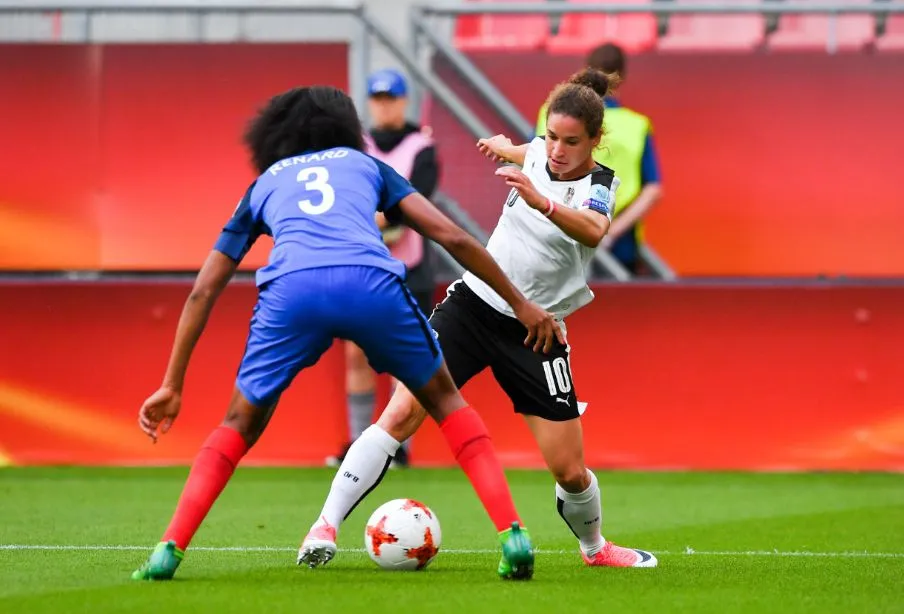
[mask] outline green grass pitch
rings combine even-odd
[[[312,570],[294,565],[296,545],[316,515],[333,475],[330,470],[240,468],[197,536],[174,581],[163,583],[132,582],[128,574],[143,561],[167,523],[188,470],[184,468],[11,468],[0,470],[0,612],[159,612],[208,613],[389,612],[470,613],[686,612],[849,613],[904,612],[904,476],[887,474],[785,474],[597,472],[603,489],[605,534],[616,543],[653,550],[661,561],[658,569],[590,569],[581,564],[573,537],[556,513],[552,480],[543,472],[513,471],[509,473],[515,499],[538,548],[535,579],[526,583],[505,583],[494,576],[498,557],[494,531],[462,474],[453,470],[410,470],[390,472],[380,487],[349,518],[338,541],[342,552],[325,568]],[[396,497],[415,497],[433,507],[443,526],[443,549],[430,567],[421,573],[380,571],[362,551],[364,522],[376,505]]]

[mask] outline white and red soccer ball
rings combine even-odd
[[[411,499],[396,499],[381,505],[371,516],[367,523],[365,531],[365,547],[372,560],[382,568],[392,570],[419,570],[424,568],[437,556],[441,543],[441,533],[440,524],[434,512],[422,503]]]

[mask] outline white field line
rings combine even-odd
[[[764,550],[715,551],[698,550],[688,547],[681,551],[653,551],[658,556],[708,556],[731,557],[805,557],[828,558],[904,558],[904,552],[835,551],[831,552]],[[125,545],[63,545],[41,544],[0,544],[0,551],[149,551],[151,546]],[[244,546],[218,547],[192,546],[191,551],[226,552],[296,552],[296,548],[268,546]],[[487,554],[496,554],[499,550],[487,549],[441,549],[441,553],[456,555]],[[538,547],[537,553],[541,555],[575,555],[577,550],[546,550]],[[364,549],[340,549],[340,552],[354,552],[363,553]]]

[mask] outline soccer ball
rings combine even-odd
[[[424,568],[435,558],[441,544],[441,533],[440,524],[435,513],[424,504],[411,499],[396,499],[382,505],[374,511],[367,523],[365,531],[365,547],[371,559],[383,569],[396,570],[419,570]]]

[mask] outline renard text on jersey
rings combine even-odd
[[[275,176],[283,169],[300,164],[306,164],[331,159],[339,159],[348,156],[348,149],[334,149],[325,151],[287,158],[278,162],[269,168],[268,172]]]

